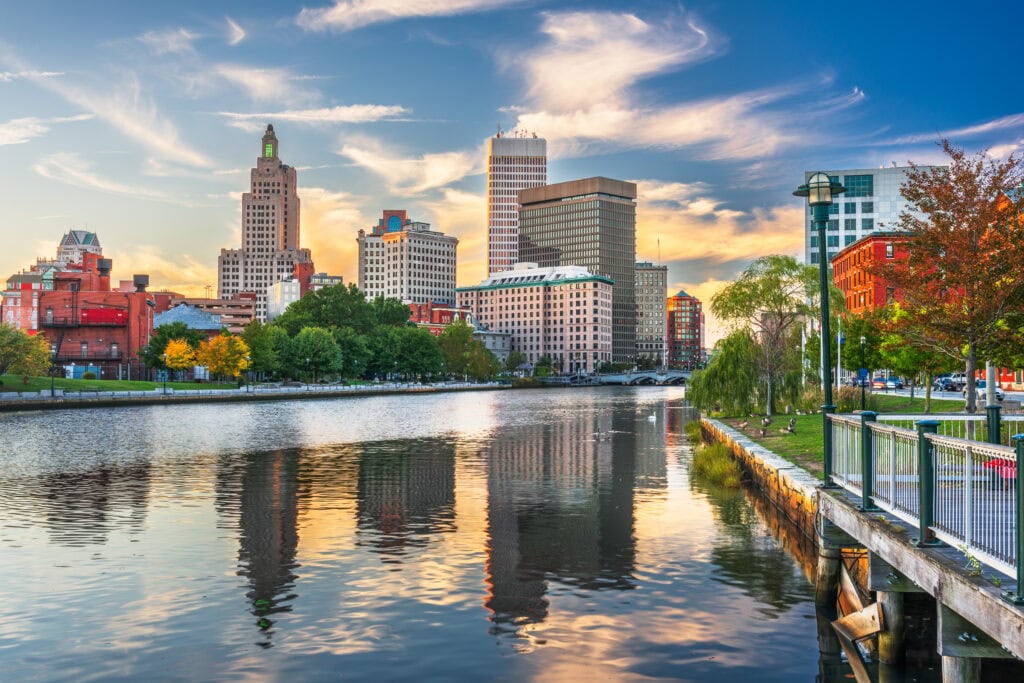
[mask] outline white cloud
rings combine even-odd
[[[10,72],[12,71],[0,71],[0,82],[9,82],[22,79],[34,79],[58,77],[63,76],[64,72],[28,71]]]
[[[383,105],[361,104],[324,108],[255,113],[218,112],[218,115],[229,119],[229,124],[250,131],[261,129],[269,121],[286,121],[307,124],[365,123],[389,119],[410,112],[405,107],[394,105]]]
[[[397,193],[420,193],[430,189],[443,187],[466,177],[483,171],[483,160],[479,150],[430,153],[410,158],[396,157],[390,152],[391,148],[371,138],[352,138],[338,151],[339,155],[349,158],[357,165],[383,177],[387,182],[391,191]]]
[[[913,144],[925,142],[935,142],[941,137],[952,139],[969,138],[981,136],[992,132],[1010,129],[1024,128],[1024,113],[1018,113],[978,124],[947,131],[938,131],[908,135],[877,143],[881,145],[896,145]]]
[[[241,43],[246,37],[246,32],[239,24],[229,17],[225,17],[228,30],[228,45],[235,46]]]
[[[476,285],[486,277],[487,266],[486,255],[486,197],[481,193],[445,188],[439,198],[419,203],[433,218],[433,227],[445,233],[459,237],[457,271],[457,282],[461,285]]]
[[[190,53],[194,51],[192,43],[199,37],[183,28],[158,31],[147,31],[136,39],[151,49],[156,55]]]
[[[229,64],[221,64],[212,67],[213,72],[242,90],[253,101],[271,101],[312,102],[319,98],[319,92],[295,85],[296,81],[309,79],[294,75],[285,68],[258,68]]]
[[[446,16],[487,11],[518,3],[523,0],[337,0],[333,6],[313,9],[304,8],[297,17],[296,22],[300,27],[310,31],[348,31],[372,24],[393,21],[410,17]]]
[[[53,124],[82,121],[92,119],[92,115],[84,115],[67,117],[45,118],[29,117],[14,119],[0,124],[0,146],[26,143],[30,140],[41,136],[48,132]]]
[[[159,190],[126,184],[95,174],[90,163],[73,153],[58,153],[45,157],[32,166],[33,171],[41,177],[77,187],[100,191],[142,199],[173,203],[182,203],[176,198]]]

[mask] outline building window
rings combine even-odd
[[[873,175],[851,175],[845,176],[844,183],[847,197],[870,197],[874,195],[873,188]]]
[[[819,263],[819,254],[815,252],[811,254],[811,264],[815,264]]]
[[[844,238],[844,246],[848,246],[854,242],[856,241],[856,235],[846,235]]]
[[[838,202],[834,202],[829,205],[828,213],[831,215],[839,215],[839,206]]]
[[[885,255],[886,259],[894,259],[894,246],[892,242],[886,243],[885,248]]]
[[[857,207],[856,203],[850,202],[844,203],[844,214],[857,214]]]
[[[827,221],[827,229],[831,231],[837,231],[839,228],[839,220],[837,219]]]
[[[861,221],[862,229],[866,231],[870,231],[874,229],[874,218],[862,218]]]
[[[870,213],[874,213],[874,202],[863,202],[861,205],[861,209],[862,213],[866,214]]]
[[[856,231],[856,219],[849,218],[844,220],[844,227],[846,231]]]
[[[88,342],[80,342],[80,354],[83,359],[88,357]]]
[[[838,247],[839,241],[839,235],[827,235],[827,247]]]
[[[812,235],[810,239],[810,245],[813,249],[818,247],[818,239],[816,235]]]

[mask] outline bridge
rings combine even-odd
[[[686,384],[691,376],[691,371],[671,370],[662,371],[635,371],[631,372],[599,374],[597,377],[598,383],[609,385],[671,385]]]
[[[998,407],[984,415],[830,415],[833,452],[830,476],[833,485],[818,490],[819,552],[817,596],[820,606],[831,602],[838,586],[842,605],[842,548],[860,548],[868,554],[868,590],[877,592],[875,604],[857,607],[833,625],[859,680],[867,680],[854,643],[877,633],[879,660],[894,664],[903,653],[904,593],[928,593],[936,604],[938,654],[942,657],[943,680],[970,683],[981,680],[982,659],[1024,658],[1024,485],[1017,475],[1017,462],[1024,454],[1024,439],[1009,436],[1024,432],[1024,415],[1000,417]]]

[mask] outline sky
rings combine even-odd
[[[931,2],[923,13],[919,3],[822,3],[721,0],[688,3],[501,0],[309,0],[303,2],[147,2],[42,0],[0,4],[0,174],[5,202],[0,217],[0,275],[7,276],[55,253],[58,240],[69,228],[94,230],[113,263],[115,280],[149,272],[152,286],[195,295],[215,287],[218,251],[240,246],[240,206],[267,122],[275,126],[282,161],[299,169],[302,246],[310,248],[318,270],[356,281],[356,232],[372,225],[385,209],[398,209],[460,239],[457,284],[475,285],[486,276],[486,142],[498,130],[525,130],[547,139],[549,183],[600,175],[638,183],[637,256],[669,267],[669,293],[683,289],[705,301],[758,257],[777,253],[803,257],[803,201],[791,195],[808,170],[941,163],[940,135],[967,149],[1004,157],[1024,147],[1024,98],[1019,94],[1019,32],[1024,6],[1003,2]],[[709,315],[710,344],[726,331]]]

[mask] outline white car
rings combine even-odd
[[[977,400],[984,400],[986,393],[986,380],[977,380],[976,384]],[[997,385],[995,388],[995,397],[997,401],[1003,401],[1005,397],[1004,391]],[[967,391],[965,386],[961,393],[966,400]]]

